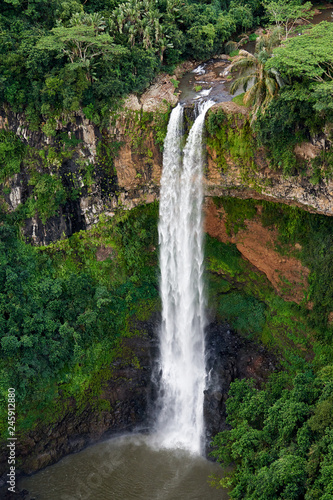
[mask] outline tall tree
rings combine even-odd
[[[94,78],[92,69],[96,59],[100,57],[114,57],[126,54],[126,48],[113,44],[113,38],[108,34],[104,32],[106,24],[103,17],[95,13],[90,15],[78,13],[73,15],[70,21],[70,26],[67,27],[61,24],[51,30],[52,34],[42,37],[37,44],[38,49],[58,52],[58,57],[66,56],[69,60],[73,69],[83,68],[86,73],[86,77],[90,82]]]
[[[282,47],[279,47],[274,50],[274,57],[267,62],[266,68],[271,71],[276,70],[289,79],[291,83],[297,79],[302,81],[306,84],[306,88],[313,92],[313,96],[315,100],[314,108],[319,111],[323,111],[329,109],[333,109],[332,101],[333,93],[333,24],[328,22],[323,22],[314,26],[301,36],[294,37],[286,41]]]
[[[265,0],[263,4],[268,14],[269,18],[272,23],[275,23],[278,28],[282,28],[284,32],[284,38],[287,39],[290,33],[299,19],[309,19],[314,15],[310,11],[312,5],[309,1],[302,5],[300,1],[296,0],[275,0],[269,1]]]

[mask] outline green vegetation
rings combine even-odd
[[[245,180],[250,174],[252,169],[254,169],[254,153],[255,141],[249,121],[241,114],[232,114],[226,115],[222,109],[218,109],[209,112],[206,121],[206,129],[208,134],[207,139],[207,144],[216,154],[215,161],[222,171],[227,171],[228,165],[225,157],[227,152],[231,157],[241,168],[241,173]]]
[[[217,154],[216,161],[222,172],[228,169],[225,152],[241,167],[243,181],[252,182],[256,146],[266,145],[272,168],[280,168],[287,176],[308,170],[314,184],[333,175],[333,156],[331,151],[333,110],[332,99],[333,24],[322,23],[314,27],[296,28],[304,34],[288,39],[299,18],[310,18],[309,2],[242,0],[205,1],[193,0],[50,0],[6,0],[1,3],[0,26],[0,104],[6,112],[22,113],[31,131],[43,131],[53,145],[39,151],[23,142],[12,131],[0,130],[0,160],[1,204],[10,191],[10,179],[24,166],[28,179],[24,202],[13,213],[1,213],[0,232],[0,344],[0,400],[4,403],[8,386],[15,386],[20,412],[17,431],[24,433],[34,428],[43,418],[43,425],[60,420],[64,413],[98,405],[104,409],[109,403],[100,397],[116,356],[126,356],[121,347],[121,339],[136,334],[135,320],[146,320],[159,307],[157,259],[157,203],[118,214],[111,220],[101,220],[93,229],[37,250],[21,241],[17,228],[26,218],[38,215],[44,224],[69,201],[91,192],[99,168],[111,184],[114,180],[113,160],[121,144],[108,134],[111,113],[114,125],[123,96],[144,91],[161,69],[172,75],[177,64],[186,59],[206,59],[226,49],[235,58],[232,67],[241,73],[231,88],[245,91],[233,101],[251,107],[251,124],[242,113],[229,117],[219,109],[207,114],[207,143]],[[214,202],[226,212],[226,230],[230,236],[245,228],[248,220],[258,217],[265,226],[279,230],[277,248],[282,255],[297,256],[310,271],[309,284],[299,305],[279,297],[266,278],[242,258],[235,246],[206,237],[206,272],[209,303],[221,320],[227,320],[240,334],[261,342],[275,353],[284,373],[275,374],[260,391],[249,381],[237,381],[232,385],[227,406],[230,429],[215,438],[215,456],[224,464],[234,463],[233,473],[219,483],[231,487],[231,498],[259,500],[333,499],[332,373],[333,229],[330,219],[284,205],[225,198]],[[146,149],[146,140],[152,134],[162,151],[170,109],[160,113],[130,112],[125,116],[125,130],[134,152],[144,155],[151,166],[153,151]],[[80,141],[59,130],[59,125],[68,123],[79,110],[100,129],[96,165],[82,161],[77,147]],[[293,146],[325,131],[328,148],[309,165],[296,160]],[[254,55],[239,48],[246,38],[240,33],[258,26],[261,21],[276,24],[260,37],[252,33],[248,39],[257,41]],[[6,430],[4,408],[2,403],[0,431]],[[75,161],[80,167],[74,174],[66,164]],[[293,284],[285,282],[282,292],[290,295]],[[172,77],[175,89],[180,82]]]
[[[296,256],[310,269],[309,286],[300,305],[286,301],[277,295],[264,275],[254,272],[252,266],[243,259],[234,245],[221,243],[207,236],[206,244],[209,302],[217,311],[220,318],[225,319],[241,334],[261,342],[275,353],[283,371],[272,375],[266,385],[259,390],[252,381],[236,381],[231,386],[227,403],[228,421],[232,429],[218,434],[214,440],[214,455],[224,466],[233,464],[232,472],[222,479],[214,479],[215,486],[230,487],[230,498],[252,500],[272,498],[277,500],[325,498],[329,499],[332,494],[332,396],[333,354],[332,343],[333,329],[330,318],[332,299],[331,292],[333,224],[330,218],[306,212],[296,207],[261,201],[220,198],[214,202],[225,210],[228,233],[233,234],[246,227],[247,220],[259,218],[264,226],[277,229],[280,234],[275,246],[281,255]]]
[[[258,118],[255,124],[256,135],[259,143],[267,147],[273,166],[282,168],[286,174],[291,175],[304,170],[308,165],[304,163],[297,163],[293,151],[295,144],[305,141],[309,141],[314,135],[329,131],[333,119],[332,108],[332,78],[331,74],[332,56],[332,38],[333,28],[332,23],[323,22],[307,30],[300,36],[293,37],[285,41],[282,46],[274,49],[274,57],[268,59],[265,65],[266,70],[276,72],[282,80],[283,85],[278,94],[271,102],[266,110],[261,109],[258,114]],[[331,167],[322,162],[322,170],[313,177],[315,181],[329,176]],[[330,132],[327,139],[331,139]]]
[[[274,47],[280,43],[279,34],[279,30],[275,30],[268,35],[263,35],[257,38],[255,53],[252,54],[245,50],[239,50],[239,57],[231,65],[230,69],[233,71],[238,71],[239,75],[232,84],[230,90],[232,94],[241,88],[245,92],[243,100],[244,104],[253,106],[252,120],[255,120],[258,111],[264,112],[269,103],[277,93],[282,82],[277,72],[272,70],[266,69],[265,63],[271,56]]]
[[[239,105],[242,106],[246,105],[244,103],[244,99],[243,101],[245,93],[243,92],[240,94],[235,96],[232,100],[232,102],[234,102]]]
[[[315,361],[317,367],[329,363],[333,355],[331,347],[333,328],[329,319],[333,301],[332,288],[330,277],[333,270],[332,244],[333,240],[333,226],[330,218],[320,215],[315,215],[295,207],[263,201],[245,200],[234,198],[216,198],[215,202],[218,207],[223,207],[226,217],[226,228],[229,235],[236,234],[241,229],[246,229],[246,221],[258,217],[264,227],[278,229],[279,238],[276,244],[276,250],[282,255],[289,255],[299,258],[305,266],[310,268],[309,285],[301,305],[285,302],[276,295],[261,275],[255,275],[247,263],[241,259],[238,251],[234,248],[231,255],[230,246],[208,238],[206,251],[209,261],[209,270],[222,275],[239,291],[252,294],[267,304],[266,315],[270,316],[277,326],[276,310],[281,307],[284,311],[288,309],[289,325],[285,324],[285,335],[292,334],[300,328],[301,335],[308,338],[303,339],[310,351],[310,343],[317,342],[315,349],[317,357]],[[271,324],[271,331],[262,329],[260,340],[264,342],[279,342],[280,335]],[[292,315],[298,316],[299,326],[293,325]],[[302,343],[301,339],[297,339],[296,343]],[[311,302],[311,308],[306,307]],[[286,357],[286,351],[282,356]]]
[[[276,355],[279,362],[288,372],[293,373],[306,368],[309,362],[316,366],[321,366],[333,359],[333,353],[330,347],[322,342],[320,328],[315,326],[308,317],[307,310],[301,305],[289,302],[278,296],[270,283],[264,275],[253,270],[252,266],[245,261],[234,245],[230,244],[224,244],[210,237],[206,237],[207,271],[208,269],[207,284],[209,305],[213,307],[220,319],[228,321],[231,326],[244,336],[258,341],[263,344]]]
[[[265,386],[258,390],[251,381],[236,381],[231,386],[227,403],[228,421],[233,429],[218,434],[214,440],[214,455],[224,466],[233,464],[233,472],[223,479],[213,481],[216,485],[230,488],[230,498],[254,500],[305,500],[333,498],[332,472],[333,468],[332,398],[333,360],[332,290],[331,279],[333,268],[332,246],[333,226],[330,217],[311,214],[298,208],[280,204],[223,198],[214,201],[226,213],[226,230],[231,235],[246,227],[247,220],[257,217],[264,226],[278,230],[279,236],[276,247],[280,254],[297,257],[311,271],[301,305],[286,301],[277,295],[263,275],[254,272],[250,265],[239,256],[235,247],[206,239],[209,300],[221,319],[226,319],[241,334],[259,341],[275,353],[283,372],[273,375]],[[332,137],[332,23],[324,23],[302,30],[304,34],[287,39],[298,17],[310,17],[307,4],[277,1],[264,3],[269,19],[278,27],[257,39],[255,55],[240,50],[232,66],[241,71],[231,90],[242,88],[245,92],[236,103],[252,105],[251,131],[243,118],[226,116],[221,110],[209,113],[207,121],[208,144],[216,154],[216,162],[224,172],[228,169],[225,152],[240,168],[243,181],[256,189],[253,160],[255,149],[265,145],[271,168],[280,168],[285,175],[305,174],[314,183],[331,178],[333,169],[331,145]],[[311,162],[296,158],[294,148],[296,144],[325,134],[326,149]],[[292,296],[292,284],[286,281],[280,292]]]
[[[42,0],[38,2],[4,1],[0,19],[1,36],[0,41],[0,72],[2,76],[0,88],[0,102],[9,106],[15,112],[24,112],[30,127],[35,130],[44,122],[43,128],[50,136],[55,131],[54,120],[67,118],[76,111],[83,108],[98,126],[108,125],[110,111],[119,106],[120,98],[131,92],[142,92],[161,68],[172,74],[177,63],[188,58],[206,59],[214,54],[222,51],[224,42],[240,29],[247,29],[256,25],[262,8],[259,1],[210,3],[191,0],[144,1],[140,0],[115,1],[105,0],[80,1]]]
[[[308,19],[313,17],[313,12],[311,12],[312,5],[309,1],[304,3],[294,0],[264,0],[263,5],[264,5],[270,21],[275,24],[282,34],[283,32],[285,41],[294,29],[294,28],[298,20],[302,19],[303,20]]]
[[[0,130],[0,182],[3,183],[15,174],[20,172],[20,168],[21,162],[24,156],[25,150],[26,148],[13,132],[6,131],[4,130]]]
[[[142,318],[158,306],[156,258],[157,233],[156,229],[157,205],[153,204],[120,215],[110,221],[102,221],[90,232],[77,233],[70,238],[40,249],[33,248],[18,239],[14,228],[5,223],[0,226],[1,293],[0,298],[1,349],[0,366],[0,385],[1,409],[5,410],[4,403],[7,387],[15,387],[20,408],[19,430],[29,429],[36,424],[43,410],[43,424],[59,419],[59,412],[66,410],[66,397],[73,396],[78,407],[83,409],[89,399],[99,395],[103,387],[103,381],[109,372],[108,366],[119,350],[119,339],[131,334],[131,321],[137,315]],[[1,430],[5,425],[5,415],[1,413]],[[97,258],[98,253],[106,250],[103,260]]]
[[[333,494],[332,472],[333,468],[333,395],[332,366],[322,369],[316,377],[311,371],[297,375],[292,381],[285,372],[272,377],[264,389],[258,392],[251,381],[239,380],[232,384],[227,402],[228,421],[232,426],[232,430],[218,434],[213,442],[218,448],[213,454],[224,466],[233,462],[234,466],[232,474],[215,483],[232,488],[230,498],[244,500],[296,500],[331,499]]]

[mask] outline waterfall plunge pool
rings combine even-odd
[[[31,498],[38,500],[225,500],[229,498],[226,490],[213,488],[209,484],[209,476],[214,475],[221,477],[223,471],[219,465],[211,462],[200,456],[190,454],[182,450],[156,449],[153,443],[157,441],[155,436],[132,434],[110,439],[91,446],[78,453],[67,456],[59,462],[29,477],[22,478],[19,482],[19,488],[28,490]]]

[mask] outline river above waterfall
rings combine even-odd
[[[153,436],[145,435],[126,435],[95,444],[76,454],[69,455],[56,464],[48,467],[35,475],[21,479],[18,487],[27,489],[30,493],[30,497],[39,500],[162,500],[228,500],[227,490],[217,489],[209,485],[209,476],[215,474],[221,478],[222,470],[218,464],[210,462],[202,457],[192,455],[184,451],[167,449],[157,450],[150,443],[154,442]]]

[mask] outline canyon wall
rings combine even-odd
[[[177,98],[172,78],[167,75],[161,75],[150,89],[139,98],[133,95],[127,98],[120,112],[114,114],[108,128],[97,127],[80,113],[75,113],[67,123],[58,121],[53,135],[49,137],[40,130],[33,131],[27,126],[23,115],[16,114],[4,109],[0,110],[0,129],[14,132],[26,146],[25,156],[22,160],[20,171],[4,179],[1,185],[2,206],[9,212],[18,211],[21,219],[22,232],[26,239],[37,245],[44,245],[83,229],[88,229],[98,221],[101,214],[112,217],[119,208],[128,209],[143,203],[149,203],[158,198],[161,172],[163,141],[166,131],[170,107],[176,104]],[[333,215],[333,180],[322,178],[314,183],[312,177],[311,160],[324,152],[328,144],[324,137],[297,146],[294,153],[308,165],[305,173],[289,176],[271,166],[264,149],[255,146],[246,108],[230,102],[216,104],[208,113],[208,122],[212,114],[218,116],[218,131],[208,134],[207,146],[208,156],[205,178],[205,193],[207,197],[230,196],[240,198],[262,199],[297,206],[314,213]],[[49,179],[59,179],[64,192],[62,198],[48,208],[43,198],[56,199],[56,191],[42,186],[41,177],[45,183]],[[194,109],[188,107],[186,125],[190,122]],[[31,207],[24,211],[23,207]]]
[[[23,236],[35,245],[44,245],[95,225],[101,216],[111,217],[119,210],[128,210],[138,205],[158,200],[162,161],[162,148],[170,110],[178,100],[172,78],[162,74],[142,97],[130,96],[106,128],[97,127],[81,113],[76,113],[65,125],[59,121],[53,135],[48,136],[40,130],[33,131],[27,127],[24,117],[4,109],[0,112],[0,129],[14,133],[24,144],[26,149],[18,172],[4,179],[0,193],[3,209],[10,216],[18,218]],[[270,288],[283,300],[304,305],[310,270],[300,261],[301,246],[297,243],[288,256],[277,252],[278,231],[275,227],[263,225],[260,215],[262,200],[299,207],[314,214],[333,215],[332,181],[323,177],[317,184],[312,183],[311,159],[320,155],[328,145],[323,137],[298,146],[295,153],[308,163],[306,174],[286,177],[281,171],[272,168],[263,149],[255,147],[247,109],[230,102],[214,105],[207,116],[207,164],[205,174],[205,225],[207,234],[229,247],[235,245],[243,262],[248,266],[238,280],[226,260],[217,264],[211,256],[209,271],[218,284],[218,301],[231,291],[236,300],[242,300],[261,311],[270,306],[264,295]],[[154,388],[151,383],[151,375],[156,354],[156,334],[159,320],[155,318],[148,326],[141,325],[140,330],[149,334],[124,340],[119,358],[115,359],[99,397],[106,407],[96,409],[89,401],[79,412],[75,402],[64,400],[65,410],[62,419],[53,425],[52,433],[45,427],[27,432],[20,443],[21,472],[30,473],[56,461],[66,454],[80,449],[109,432],[125,431],[146,425],[149,406],[154,399]],[[232,331],[228,325],[216,316],[217,305],[213,305],[207,336],[208,363],[212,378],[205,395],[205,410],[208,439],[225,426],[225,402],[230,382],[236,378],[253,377],[258,386],[278,364],[263,348]],[[225,198],[259,200],[250,218],[245,214],[238,229],[230,228],[227,212],[218,200]],[[267,328],[279,340],[280,331],[287,331],[283,323],[275,328],[276,309]],[[246,289],[248,281],[255,282],[254,273],[263,295],[258,295],[255,289]],[[57,203],[50,204],[58,195],[54,186],[62,186],[65,196]],[[187,129],[193,118],[193,106],[185,112]],[[215,114],[217,126],[214,132],[209,122]],[[243,289],[256,300],[242,297]],[[295,311],[290,311],[290,318],[294,321]],[[48,181],[52,189],[44,188]],[[52,184],[56,178],[61,184]],[[245,306],[244,317],[249,315]]]
[[[59,121],[53,136],[48,137],[41,130],[31,131],[25,123],[24,117],[2,109],[0,116],[0,128],[13,132],[26,144],[26,151],[19,172],[3,181],[1,191],[2,205],[6,211],[19,216],[24,237],[35,245],[45,245],[83,229],[88,229],[98,222],[100,216],[112,217],[119,209],[128,209],[158,199],[162,162],[162,150],[170,109],[177,101],[173,78],[167,75],[160,75],[152,86],[140,97],[132,95],[127,98],[119,112],[113,116],[108,128],[99,128],[78,112],[64,125]],[[311,180],[311,160],[321,154],[329,144],[324,137],[297,146],[295,153],[308,165],[305,173],[289,176],[272,167],[263,148],[256,147],[249,122],[248,109],[230,101],[212,106],[207,118],[207,165],[205,173],[206,215],[206,227],[208,234],[236,244],[243,256],[268,277],[276,290],[281,290],[281,283],[287,279],[294,287],[288,298],[297,302],[301,300],[309,271],[294,258],[283,258],[273,249],[277,234],[261,226],[260,220],[252,221],[248,228],[231,237],[225,233],[225,217],[210,200],[226,196],[244,199],[267,200],[299,207],[310,212],[328,215],[333,215],[333,180],[323,178],[315,184]],[[48,200],[55,200],[57,192],[44,188],[46,182],[59,178],[65,198],[47,208]],[[189,127],[194,115],[193,107],[186,108],[185,128]],[[192,67],[188,62],[180,68],[174,78]]]

